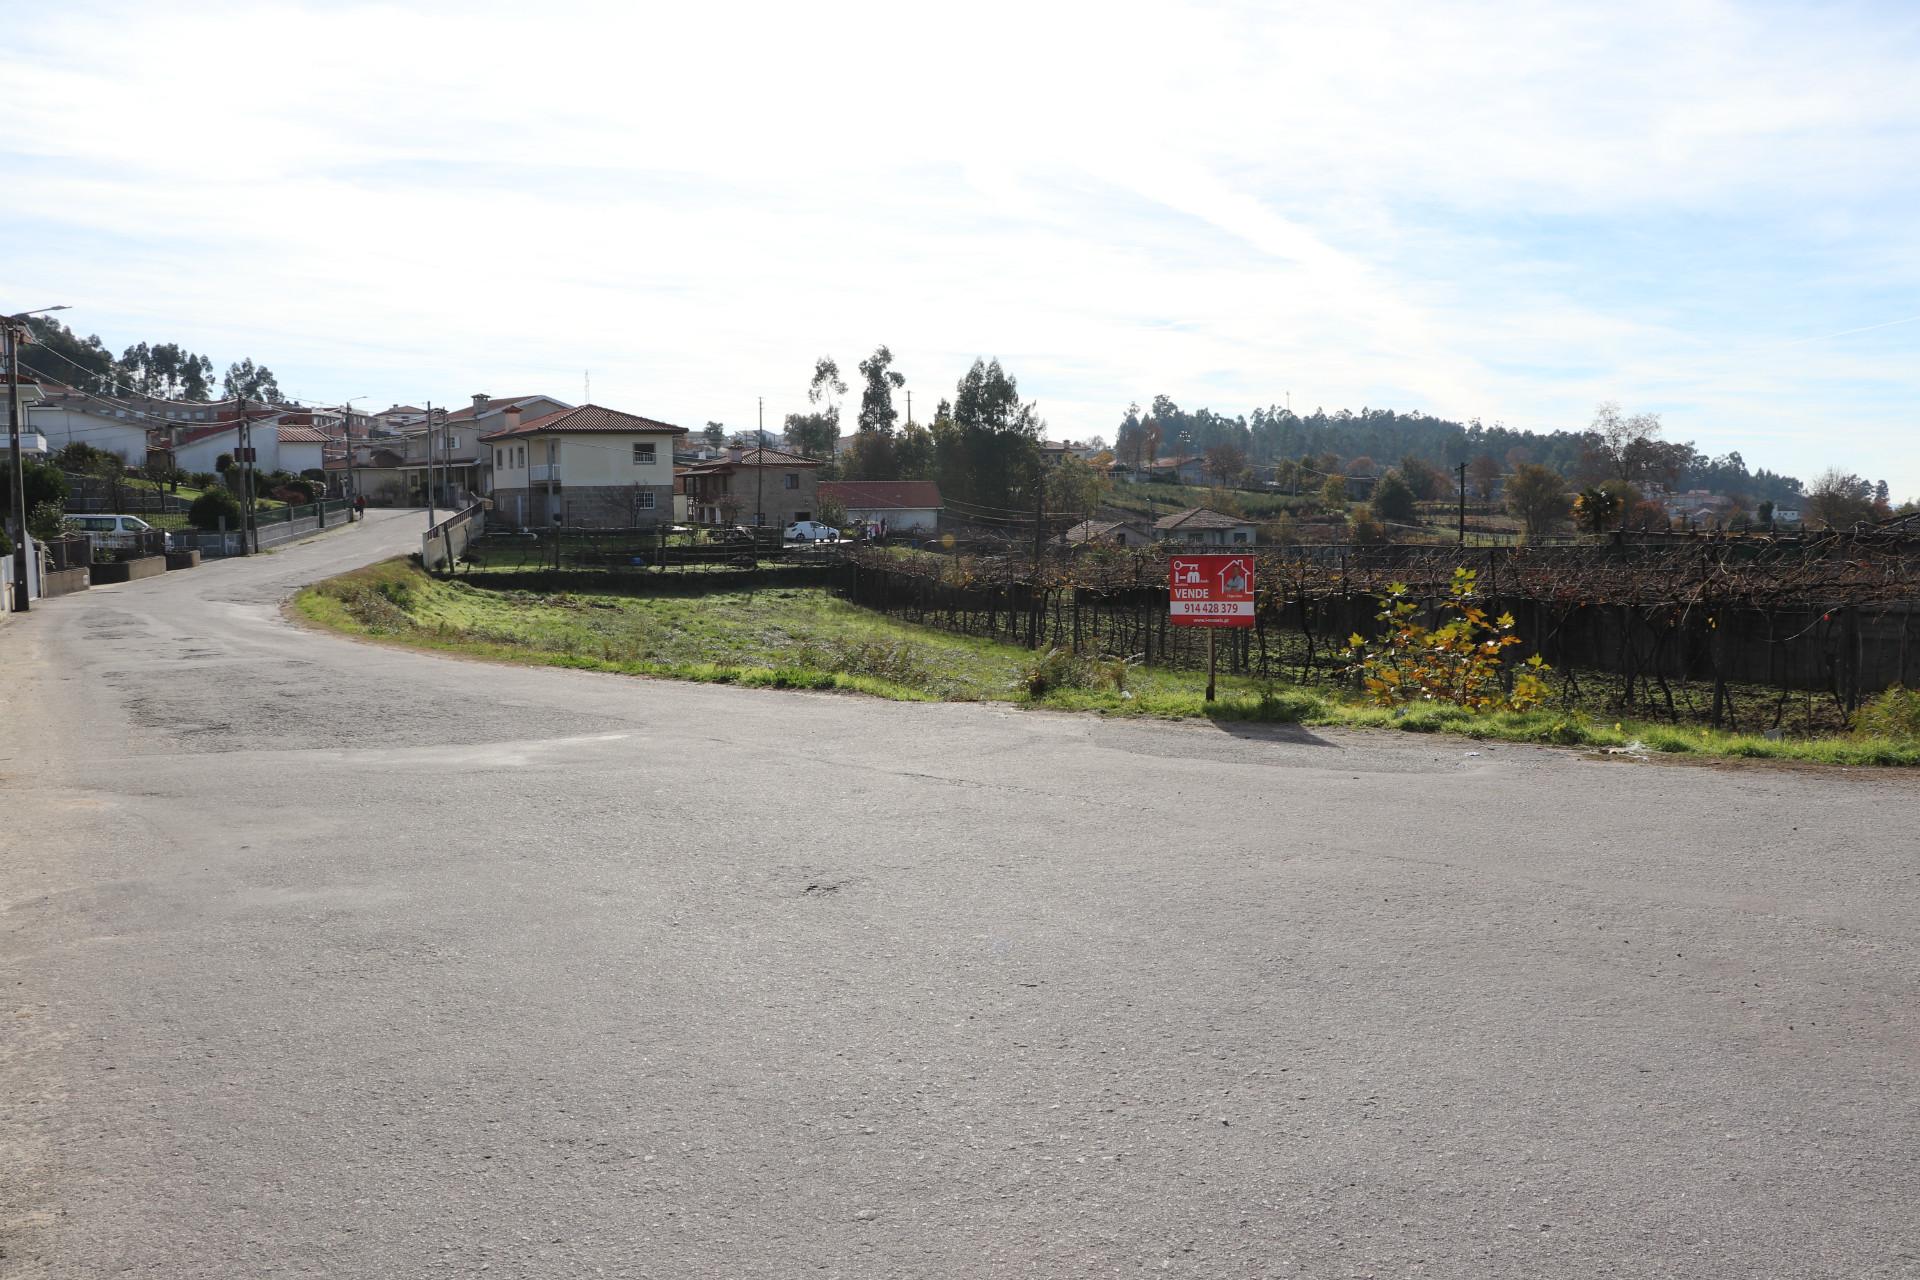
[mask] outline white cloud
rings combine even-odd
[[[572,397],[591,366],[596,398],[676,420],[745,422],[764,393],[772,420],[799,406],[811,358],[892,345],[927,408],[978,353],[1001,356],[1059,431],[1108,433],[1128,401],[1161,393],[1235,412],[1294,393],[1296,406],[1388,404],[1525,425],[1579,425],[1601,397],[1668,410],[1672,432],[1807,475],[1838,459],[1920,494],[1920,462],[1906,446],[1920,327],[1822,338],[1777,359],[1777,345],[1911,314],[1891,298],[1916,284],[1906,165],[1920,118],[1911,33],[1870,8],[1813,12],[1689,2],[1595,7],[1405,4],[1383,8],[996,4],[927,12],[890,6],[373,5],[69,6],[27,23],[0,56],[17,199],[1,217],[4,296],[75,303],[74,323],[117,342],[162,338],[271,361],[297,393],[411,398],[537,388]],[[1761,246],[1751,274],[1704,267],[1730,224]]]

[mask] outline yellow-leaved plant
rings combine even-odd
[[[1456,616],[1431,629],[1417,619],[1421,606],[1409,598],[1406,583],[1391,584],[1376,616],[1382,633],[1371,640],[1354,633],[1344,654],[1368,699],[1384,708],[1424,702],[1452,704],[1478,712],[1527,709],[1544,703],[1550,691],[1543,677],[1551,668],[1536,653],[1514,674],[1510,691],[1502,685],[1503,651],[1523,641],[1514,632],[1515,620],[1509,613],[1492,620],[1475,601],[1477,576],[1473,569],[1455,568],[1446,605]]]

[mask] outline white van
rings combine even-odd
[[[77,514],[65,516],[64,524],[75,531],[89,535],[95,546],[118,550],[135,549],[141,540],[136,535],[153,531],[153,527],[137,516],[122,514]]]

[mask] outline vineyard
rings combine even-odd
[[[1895,684],[1911,685],[1920,657],[1913,613],[1920,586],[1920,538],[1890,530],[1777,542],[1768,539],[1476,549],[1415,546],[1258,548],[1256,626],[1221,637],[1224,670],[1304,684],[1348,683],[1347,637],[1374,632],[1380,598],[1396,583],[1435,620],[1457,567],[1476,570],[1483,607],[1514,614],[1523,643],[1509,653],[1509,668],[1537,653],[1549,665],[1556,702],[1570,709],[1755,731],[1820,732],[1843,728],[1864,698]],[[1205,637],[1168,624],[1166,551],[1084,547],[1050,552],[1037,563],[1030,555],[904,556],[871,549],[852,553],[846,589],[858,604],[918,623],[1023,644],[1114,655],[1158,665],[1186,666],[1204,663]]]

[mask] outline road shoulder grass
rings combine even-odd
[[[643,597],[489,590],[431,577],[407,560],[391,560],[314,584],[295,595],[290,611],[312,625],[369,640],[498,661],[757,687],[847,691],[896,700],[996,702],[1107,715],[1283,723],[1451,734],[1473,739],[1580,747],[1637,755],[1715,759],[1780,760],[1843,766],[1920,765],[1920,741],[1866,736],[1796,739],[1628,721],[1602,723],[1575,713],[1541,711],[1476,715],[1451,705],[1385,709],[1320,691],[1236,676],[1220,677],[1218,702],[1206,703],[1202,673],[1044,656],[1011,645],[953,634],[876,615],[818,588],[780,587],[686,597]]]

